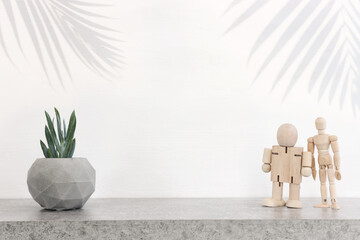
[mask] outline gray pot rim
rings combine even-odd
[[[77,160],[86,159],[86,160],[88,159],[84,157],[80,157],[64,158],[46,158],[42,157],[44,158],[36,158],[36,160]]]
[[[45,164],[50,165],[57,162],[74,162],[74,164],[79,161],[86,161],[91,165],[87,158],[81,157],[75,157],[71,158],[37,158],[32,165],[36,164],[34,163],[39,161],[44,163]],[[28,174],[30,170],[29,168],[28,172]]]

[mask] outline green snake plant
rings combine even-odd
[[[76,126],[76,118],[75,111],[72,112],[68,125],[68,129],[66,126],[65,120],[61,121],[60,115],[58,110],[54,107],[56,117],[56,121],[57,133],[56,133],[54,125],[55,125],[54,121],[46,111],[45,112],[47,123],[45,126],[45,135],[48,146],[41,140],[40,141],[41,148],[46,159],[47,158],[71,158],[73,155],[75,149],[76,141],[74,137]]]

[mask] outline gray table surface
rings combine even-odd
[[[218,239],[360,239],[360,208],[358,203],[360,199],[339,199],[340,210],[312,208],[321,199],[302,199],[304,209],[274,208],[261,207],[261,199],[237,199],[233,198],[217,199],[203,199],[90,199],[83,209],[59,212],[42,210],[32,199],[7,199],[0,200],[0,239],[156,239],[205,239],[209,240]]]
[[[360,199],[341,199],[338,201],[341,208],[340,210],[313,208],[312,206],[319,203],[320,199],[302,199],[303,209],[292,209],[284,207],[278,208],[270,208],[261,206],[262,199],[220,198],[215,198],[211,199],[205,198],[188,198],[176,199],[164,198],[155,199],[151,198],[145,199],[127,199],[90,199],[86,204],[83,209],[59,212],[43,210],[37,203],[30,199],[0,199],[0,221],[83,221],[106,220],[224,220],[228,219],[241,220],[287,219],[360,219]]]

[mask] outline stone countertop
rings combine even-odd
[[[284,207],[278,208],[270,208],[261,206],[262,199],[255,199],[215,198],[211,199],[205,198],[184,198],[180,199],[162,198],[155,199],[151,198],[136,198],[134,199],[90,199],[85,205],[83,209],[68,211],[50,211],[44,210],[34,201],[30,199],[0,199],[0,221],[84,221],[107,220],[180,220],[253,220],[276,219],[316,219],[320,220],[329,219],[355,219],[360,221],[360,208],[359,199],[343,199],[339,200],[340,210],[313,208],[312,206],[320,202],[320,199],[302,199],[303,209],[292,209]]]
[[[281,239],[290,237],[295,239],[322,239],[342,238],[340,239],[360,239],[360,207],[358,203],[360,199],[339,199],[340,210],[312,208],[321,199],[302,199],[303,209],[275,208],[261,207],[261,199],[237,199],[233,198],[211,199],[139,199],[90,199],[83,209],[78,210],[57,212],[44,210],[31,199],[6,199],[0,200],[0,239],[121,239],[150,239],[261,239],[269,237],[269,239]]]

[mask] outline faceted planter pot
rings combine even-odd
[[[29,170],[28,173],[27,182],[29,191],[34,200],[44,208],[50,210],[68,210],[81,208],[89,198],[95,190],[95,169],[90,164],[86,158],[41,158],[36,160]]]

